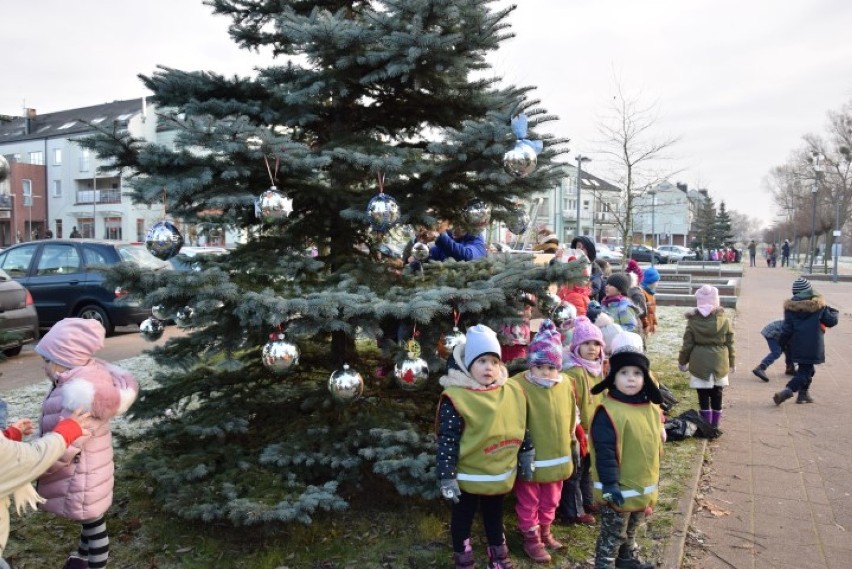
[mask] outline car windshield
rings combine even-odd
[[[117,245],[116,247],[123,261],[129,261],[145,269],[150,269],[157,270],[167,267],[168,263],[159,259],[150,253],[144,245]]]

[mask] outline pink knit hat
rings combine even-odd
[[[570,352],[575,352],[579,346],[588,341],[596,341],[603,349],[605,345],[601,330],[585,316],[580,316],[575,320],[572,338],[570,348]]]
[[[561,335],[552,321],[548,320],[544,320],[531,342],[528,349],[528,364],[530,367],[534,366],[551,365],[561,371],[562,365],[562,340]]]
[[[55,324],[35,347],[34,351],[44,358],[67,368],[72,368],[87,365],[95,353],[104,346],[105,330],[98,320],[77,318],[66,318]]]
[[[719,295],[718,288],[704,284],[695,293],[698,311],[704,316],[706,316],[720,306]]]

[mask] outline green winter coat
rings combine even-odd
[[[735,355],[733,327],[723,308],[719,307],[705,317],[697,309],[693,309],[686,313],[687,323],[683,338],[683,342],[677,362],[682,366],[688,364],[690,375],[703,380],[709,380],[711,373],[716,379],[726,377],[735,363]]]

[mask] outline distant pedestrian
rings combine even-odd
[[[678,358],[679,370],[690,372],[690,387],[695,388],[697,392],[701,417],[713,425],[718,427],[721,421],[723,388],[729,384],[728,374],[735,369],[734,329],[719,302],[718,288],[704,284],[695,293],[697,307],[686,313],[687,322],[682,345]]]
[[[795,375],[795,366],[790,357],[789,345],[782,346],[778,341],[783,325],[784,320],[775,320],[766,325],[761,331],[761,335],[766,339],[770,352],[760,363],[757,367],[752,370],[754,375],[766,382],[770,380],[766,372],[767,368],[784,353],[786,366],[785,375]]]
[[[797,403],[813,403],[809,390],[815,371],[814,365],[825,363],[824,336],[825,329],[835,326],[838,322],[838,311],[827,304],[823,296],[815,291],[807,279],[800,277],[793,282],[792,289],[793,297],[784,302],[784,322],[778,340],[779,345],[789,345],[791,361],[797,365],[795,374],[784,389],[776,393],[773,397],[774,404],[779,405],[797,393]]]
[[[78,230],[76,226],[73,226],[71,232],[69,236],[71,238],[81,238],[82,236],[80,232]]]
[[[781,249],[782,260],[781,261],[782,267],[787,266],[789,267],[790,245],[789,240],[785,239]]]

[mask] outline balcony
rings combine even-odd
[[[121,203],[121,190],[117,189],[81,190],[77,190],[75,205],[98,204],[117,204]]]

